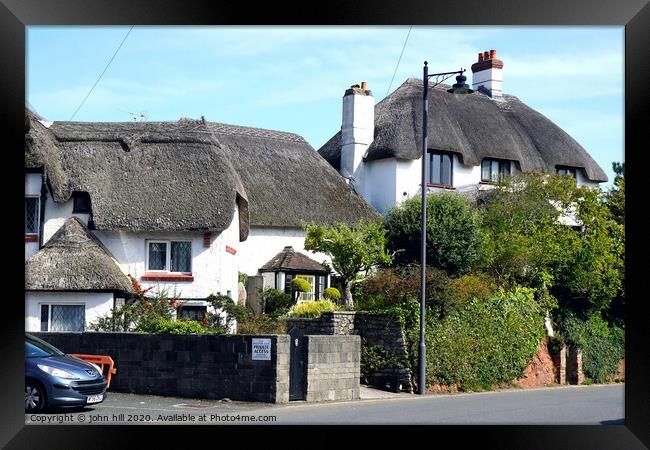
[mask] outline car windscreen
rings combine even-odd
[[[25,354],[27,358],[34,357],[43,357],[64,355],[64,353],[47,343],[43,341],[34,339],[26,338],[25,343]]]

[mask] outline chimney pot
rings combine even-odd
[[[482,53],[478,53],[478,62],[482,62],[483,60],[483,53],[481,52]]]
[[[491,50],[490,51],[490,59],[492,59],[496,58],[496,51],[497,50],[493,49]]]
[[[489,58],[489,53],[488,51],[484,51],[483,54],[483,56],[484,60],[490,59]]]
[[[363,81],[362,81],[361,85],[361,89],[363,90],[367,90],[367,82]]]

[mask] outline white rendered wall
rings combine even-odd
[[[256,275],[259,269],[277,254],[282,251],[285,246],[292,246],[296,252],[302,253],[320,263],[324,261],[331,262],[330,258],[326,255],[321,253],[314,253],[304,249],[305,230],[296,228],[251,227],[249,233],[247,240],[238,244],[239,270],[248,275]]]
[[[362,165],[364,184],[362,189],[359,193],[365,200],[381,213],[386,209],[394,205],[396,201],[396,158],[389,158],[367,162]]]
[[[143,288],[153,287],[151,293],[161,290],[166,289],[170,295],[176,294],[178,298],[204,298],[212,294],[220,293],[226,295],[229,290],[233,298],[237,295],[238,280],[237,257],[226,250],[226,245],[238,250],[239,222],[238,214],[236,211],[233,220],[228,228],[218,235],[213,234],[210,248],[203,248],[203,233],[197,232],[149,232],[93,231],[94,235],[98,237],[101,241],[121,265],[126,272],[140,282]],[[193,281],[142,281],[141,277],[146,273],[146,241],[151,239],[172,240],[190,240],[192,249],[192,269]]]
[[[38,173],[27,173],[25,177],[25,196],[37,196],[40,198],[41,187],[42,183],[42,174]],[[25,261],[39,250],[39,242],[25,242]],[[39,209],[40,207],[40,200],[39,202]]]
[[[40,331],[40,308],[41,304],[81,304],[85,305],[85,320],[87,329],[89,324],[93,323],[99,318],[108,315],[113,305],[113,293],[69,292],[25,292],[25,331]]]
[[[57,203],[53,201],[51,194],[48,193],[45,203],[45,207],[43,241],[44,246],[48,241],[65,222],[69,218],[73,216],[79,218],[87,227],[89,214],[72,213],[73,209],[73,198],[64,203]]]
[[[583,174],[583,169],[580,169],[576,170],[576,181],[578,186],[584,186],[592,188],[596,188],[599,187],[600,183],[592,181],[585,177],[584,172]]]

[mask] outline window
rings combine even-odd
[[[429,175],[429,183],[441,186],[452,186],[452,155],[448,153],[436,151],[429,151],[429,162],[430,166]]]
[[[317,275],[318,282],[316,291],[316,295],[318,299],[322,299],[323,293],[326,288],[326,276],[320,275],[318,277]]]
[[[70,331],[75,332],[80,331],[84,331],[85,327],[85,305],[69,305],[41,304],[41,331]]]
[[[506,160],[490,159],[485,159],[482,161],[481,174],[481,181],[493,182],[497,182],[501,180],[505,177],[511,175],[511,162]]]
[[[37,234],[39,227],[39,197],[35,196],[31,196],[29,197],[25,197],[25,234]]]
[[[168,272],[191,273],[191,241],[167,241],[157,240],[147,242],[147,271],[154,272]]]
[[[181,320],[191,320],[200,321],[204,319],[207,312],[207,307],[198,305],[183,305],[179,310],[178,318]]]
[[[556,166],[556,171],[558,175],[567,176],[567,175],[573,177],[575,180],[576,176],[576,168],[574,167],[560,166]]]
[[[86,192],[73,192],[73,213],[91,213],[91,203],[89,194]]]
[[[304,275],[300,274],[295,276],[296,278],[300,278],[304,279],[309,282],[310,286],[310,292],[300,292],[298,298],[298,302],[305,301],[311,301],[316,300],[315,295],[315,286],[316,284],[315,275]]]

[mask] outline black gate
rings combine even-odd
[[[290,362],[289,385],[289,400],[304,400],[305,398],[307,355],[306,340],[302,332],[299,328],[295,327],[289,331],[290,341]]]

